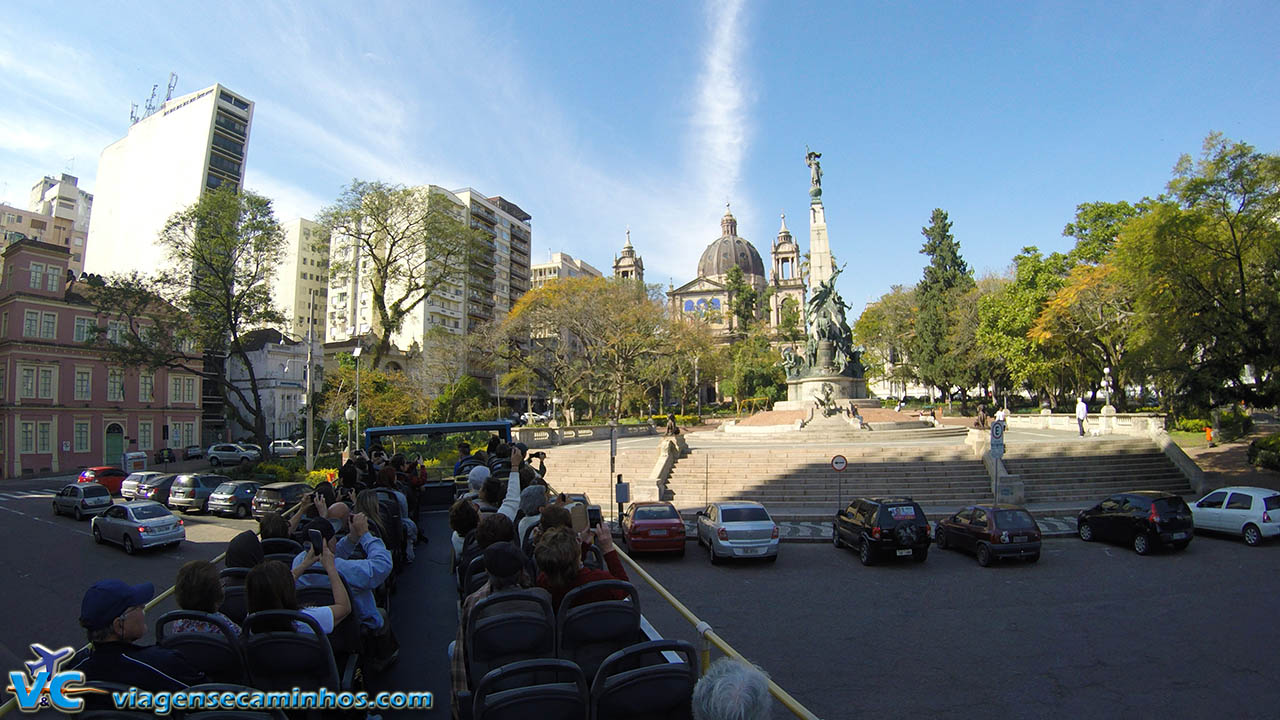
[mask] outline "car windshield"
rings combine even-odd
[[[162,486],[166,484],[172,484],[174,476],[158,476],[156,477],[146,478],[139,484],[143,486],[153,487]]]
[[[86,485],[83,490],[83,495],[86,497],[94,497],[109,496],[110,492],[104,487],[97,485]]]
[[[633,519],[640,520],[675,519],[679,517],[676,511],[671,506],[645,506],[636,508]]]
[[[1158,512],[1167,513],[1190,513],[1189,509],[1184,501],[1180,498],[1161,498],[1154,501],[1155,508]]]
[[[1280,495],[1273,495],[1265,498],[1265,510],[1275,510],[1280,507]]]
[[[234,494],[237,489],[236,485],[232,483],[227,483],[225,482],[218,485],[214,491],[216,494],[225,494],[227,495]]]
[[[178,487],[189,487],[197,485],[197,480],[196,476],[188,475],[177,476],[173,484]]]
[[[742,522],[765,521],[772,520],[764,508],[752,507],[750,508],[726,508],[722,510],[721,517],[721,522]]]
[[[1036,525],[1032,517],[1028,512],[1021,510],[1001,510],[996,513],[996,526],[1001,529],[1005,530],[1034,529]]]
[[[133,514],[136,519],[141,520],[157,518],[166,516],[170,514],[168,510],[162,506],[155,504],[153,505],[146,505],[133,508]]]

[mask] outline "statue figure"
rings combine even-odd
[[[834,412],[838,411],[832,398],[834,387],[829,383],[823,383],[821,394],[815,398],[816,408],[822,411],[823,417],[830,416]]]
[[[804,364],[804,359],[797,355],[793,347],[787,346],[782,349],[781,353],[783,358],[779,363],[782,367],[787,378],[791,379],[798,376]]]
[[[821,154],[811,150],[806,146],[807,153],[806,158],[806,163],[811,170],[811,188],[820,191],[822,173],[819,161]]]

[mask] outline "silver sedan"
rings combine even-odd
[[[92,519],[92,534],[96,543],[111,542],[120,544],[129,555],[139,549],[165,545],[176,545],[185,539],[185,528],[183,522],[162,505],[154,501],[140,500],[113,505],[100,515]]]
[[[54,515],[67,514],[78,520],[102,513],[112,505],[112,498],[109,490],[97,483],[73,483],[65,486],[54,496],[52,504]]]
[[[779,546],[779,528],[762,505],[755,502],[740,501],[711,503],[705,510],[697,512],[697,539],[699,544],[707,547],[713,564],[718,564],[722,559],[732,557],[761,557],[776,562]]]

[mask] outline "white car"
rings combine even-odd
[[[270,450],[271,455],[282,458],[297,457],[301,452],[301,447],[288,440],[276,440],[271,443]]]
[[[259,451],[239,445],[226,443],[212,445],[209,449],[207,454],[210,464],[215,467],[225,464],[235,465],[241,463],[255,462],[261,459]]]
[[[1264,538],[1280,536],[1280,491],[1255,487],[1225,487],[1213,491],[1191,505],[1195,529],[1226,533],[1242,537],[1249,546],[1257,546]]]
[[[137,500],[109,506],[103,513],[92,518],[91,533],[96,543],[111,542],[121,544],[127,554],[133,555],[137,550],[163,545],[175,546],[185,539],[184,521],[175,517],[168,509],[156,502],[145,500]]]
[[[545,423],[550,421],[548,417],[539,413],[531,413],[528,412],[521,414],[521,420],[527,424]]]
[[[779,549],[779,527],[760,503],[748,501],[728,501],[709,504],[706,510],[697,512],[697,544],[707,546],[712,564],[718,564],[725,558],[764,558],[770,561],[776,561]]]

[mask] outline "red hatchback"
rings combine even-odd
[[[86,468],[79,476],[77,482],[82,483],[88,483],[95,482],[108,489],[110,493],[118,496],[121,492],[121,486],[127,475],[124,471],[118,468],[107,466]]]
[[[630,505],[622,518],[622,531],[628,549],[634,552],[673,552],[683,556],[685,549],[686,530],[683,521],[672,504],[668,502],[638,502]]]

